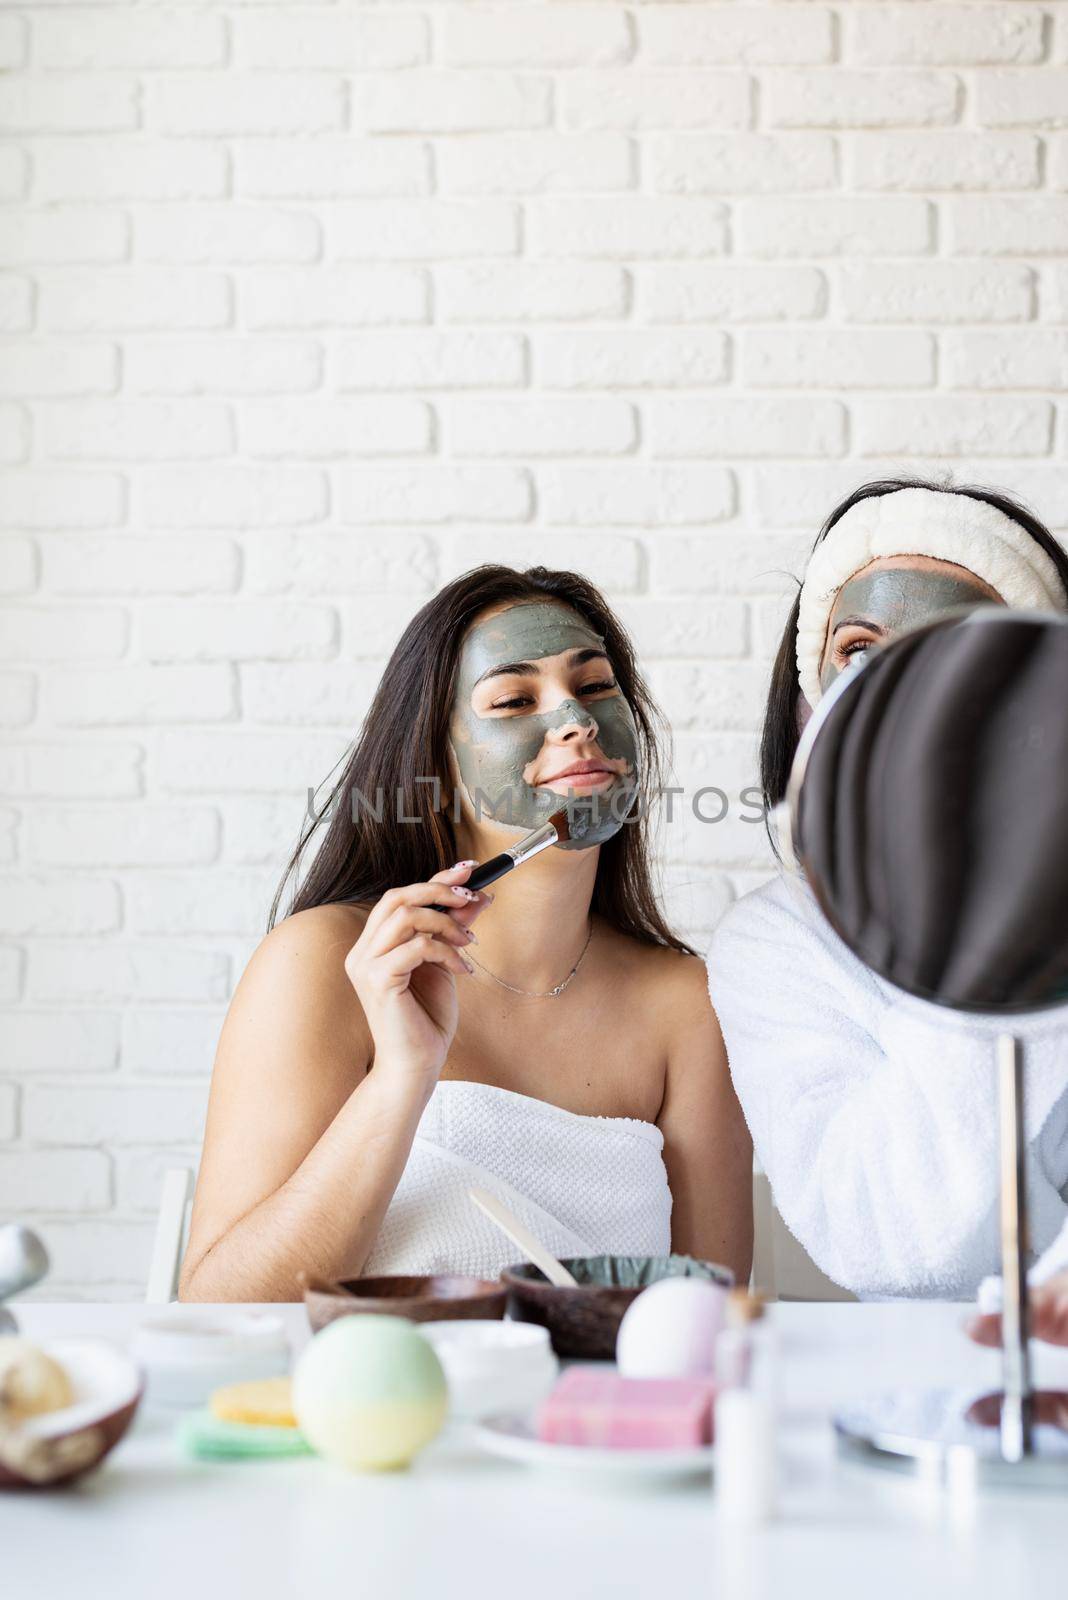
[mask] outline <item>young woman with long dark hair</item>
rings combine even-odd
[[[911,999],[871,973],[830,929],[803,878],[783,873],[733,906],[718,927],[707,956],[710,994],[726,1041],[732,1077],[779,1210],[788,1227],[826,1274],[846,1288],[863,1295],[970,1297],[984,1276],[997,1270],[997,1116],[991,1028],[981,1018],[947,1020],[932,1004]],[[948,612],[990,603],[1063,612],[1068,606],[1068,556],[1038,519],[1008,495],[987,488],[948,487],[916,478],[866,483],[833,511],[817,538],[775,661],[762,739],[762,783],[768,814],[783,797],[801,730],[812,708],[852,657]],[[1032,1166],[1032,1223],[1036,1250],[1050,1244],[1068,1213],[1068,1031],[1054,1012],[1019,1022],[1029,1047],[1028,1136]]]
[[[232,1001],[216,1055],[204,1151],[180,1293],[184,1299],[265,1300],[297,1296],[300,1275],[337,1280],[372,1272],[458,1271],[493,1277],[517,1252],[467,1199],[472,1182],[494,1189],[556,1254],[688,1252],[725,1263],[746,1281],[751,1251],[751,1145],[733,1090],[700,959],[665,924],[651,884],[646,796],[658,789],[657,717],[624,631],[595,587],[573,573],[486,565],[450,583],[417,614],[400,638],[325,814],[330,822],[293,900],[253,955]],[[494,856],[561,807],[569,796],[594,823],[476,894],[464,886],[475,862]],[[283,888],[318,829],[311,825],[289,865]]]

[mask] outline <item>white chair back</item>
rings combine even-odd
[[[835,1283],[821,1271],[786,1226],[775,1204],[769,1180],[763,1172],[755,1171],[753,1177],[754,1249],[752,1287],[768,1299],[821,1302],[854,1301],[856,1296]]]
[[[145,1298],[146,1303],[157,1305],[167,1304],[176,1298],[181,1263],[187,1238],[192,1173],[186,1168],[173,1168],[165,1172]]]

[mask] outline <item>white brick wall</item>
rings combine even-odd
[[[441,581],[483,559],[577,565],[601,582],[626,616],[675,731],[678,781],[737,792],[755,778],[754,742],[769,659],[802,552],[832,501],[867,475],[942,467],[1016,488],[1065,531],[1068,346],[1068,2],[593,0],[232,0],[57,3],[6,6],[0,16],[0,719],[0,997],[6,1007],[0,1105],[0,1213],[37,1219],[56,1255],[50,1294],[128,1295],[141,1290],[161,1170],[195,1157],[217,1030],[300,822],[305,795],[344,751],[400,627]],[[730,899],[767,873],[767,850],[736,809],[721,826],[682,821],[666,831],[667,882],[675,916],[702,940]]]

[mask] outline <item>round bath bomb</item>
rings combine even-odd
[[[697,1377],[713,1375],[715,1340],[724,1322],[728,1293],[721,1285],[695,1278],[673,1277],[654,1282],[634,1300],[622,1318],[617,1336],[616,1357],[619,1374],[629,1377]]]
[[[315,1336],[299,1358],[293,1376],[293,1409],[304,1436],[318,1453],[354,1470],[385,1470],[403,1467],[440,1431],[447,1412],[447,1388],[443,1368],[432,1346],[407,1319],[382,1315],[348,1315],[331,1322]]]

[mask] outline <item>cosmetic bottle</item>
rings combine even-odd
[[[776,1332],[761,1298],[736,1289],[729,1295],[725,1325],[717,1338],[715,1354],[715,1490],[718,1513],[727,1522],[757,1524],[775,1515],[778,1473],[777,1450],[778,1366]]]

